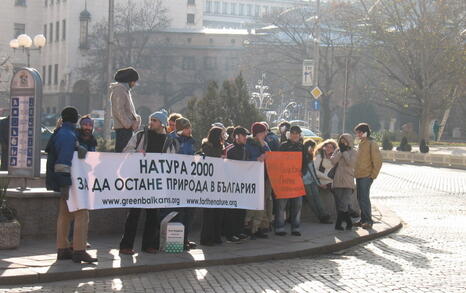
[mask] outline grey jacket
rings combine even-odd
[[[134,104],[133,103],[130,90],[127,84],[119,83],[115,82],[110,85],[110,94],[109,98],[111,102],[112,106],[112,117],[114,121],[114,129],[129,129],[136,130],[140,127],[141,123],[141,117],[136,113]]]
[[[357,158],[357,152],[354,148],[353,141],[353,137],[349,134],[344,134],[340,137],[344,137],[349,142],[351,149],[345,151],[341,153],[339,149],[335,151],[330,160],[331,160],[334,165],[338,164],[333,181],[333,188],[347,188],[354,189],[355,185],[354,169],[356,164]]]

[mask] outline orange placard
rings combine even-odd
[[[302,165],[302,154],[299,152],[267,152],[265,162],[268,176],[271,182],[275,196],[279,199],[299,197],[305,195],[305,191],[301,173]]]

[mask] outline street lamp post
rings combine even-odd
[[[278,118],[279,122],[280,121],[284,119],[286,120],[287,119],[291,116],[290,114],[290,110],[287,108],[296,108],[298,106],[296,102],[289,102],[284,108],[282,112]]]
[[[259,110],[263,110],[268,105],[272,104],[273,102],[272,98],[270,93],[266,92],[269,88],[269,87],[264,85],[264,82],[265,74],[262,74],[262,78],[259,80],[257,85],[255,85],[255,89],[259,91],[257,92],[252,92],[251,97],[251,103],[254,103]],[[256,98],[259,103],[257,105],[256,100]]]
[[[31,37],[26,34],[21,34],[15,39],[11,40],[9,44],[11,49],[15,50],[21,48],[25,53],[26,51],[27,59],[27,67],[30,67],[30,52],[33,51],[40,51],[46,44],[46,39],[44,35],[40,34],[36,35],[33,40]],[[35,48],[31,48],[34,43]]]

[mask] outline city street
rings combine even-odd
[[[404,227],[398,232],[387,237],[332,254],[316,257],[227,266],[219,266],[197,269],[190,269],[95,279],[76,280],[19,287],[1,288],[0,292],[110,292],[114,291],[131,292],[331,292],[336,291],[359,292],[466,292],[466,253],[465,249],[466,231],[466,175],[465,170],[393,164],[385,163],[380,176],[375,182],[372,189],[373,205],[386,207],[394,211],[403,221]]]

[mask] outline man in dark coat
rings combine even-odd
[[[161,153],[166,139],[165,128],[167,124],[168,113],[164,110],[160,110],[150,115],[149,120],[149,126],[138,132],[131,138],[123,152]],[[159,246],[159,237],[158,229],[160,225],[158,209],[144,209],[146,213],[146,218],[144,226],[142,245],[142,251],[149,253],[156,253]],[[120,254],[134,255],[133,246],[137,231],[137,226],[142,209],[136,208],[130,208],[125,225],[124,234],[120,242]]]
[[[246,214],[246,210],[242,209],[227,209],[224,216],[225,228],[224,234],[228,242],[237,242],[243,239],[247,239],[247,235],[244,232],[244,223]],[[232,137],[234,141],[231,148],[229,148],[226,154],[228,159],[245,161],[249,160],[249,155],[245,147],[245,146],[249,132],[244,127],[239,126],[234,129],[232,133]]]
[[[277,199],[278,206],[277,211],[275,223],[275,234],[281,236],[286,235],[285,228],[285,219],[284,215],[288,201],[290,203],[291,209],[291,226],[292,232],[290,233],[294,236],[301,236],[300,229],[300,219],[302,203],[302,196],[294,198]],[[303,150],[303,146],[300,142],[301,134],[301,130],[299,126],[291,126],[290,131],[289,138],[284,142],[280,146],[280,151],[287,152],[297,152],[302,155]]]

